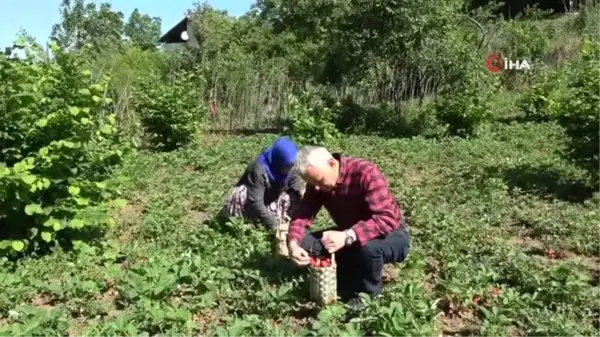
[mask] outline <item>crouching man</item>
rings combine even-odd
[[[373,296],[382,293],[382,273],[384,264],[404,261],[409,251],[409,235],[404,225],[403,214],[389,189],[388,183],[376,165],[364,159],[343,156],[331,153],[323,147],[304,147],[298,151],[295,168],[307,184],[305,193],[297,211],[292,216],[287,240],[290,258],[297,266],[305,266],[309,264],[311,256],[321,256],[334,253],[337,265],[338,292],[344,302],[356,309],[360,309],[361,303],[358,294],[362,292]],[[331,229],[304,234],[323,205],[337,226]]]

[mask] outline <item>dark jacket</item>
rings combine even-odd
[[[268,210],[266,206],[278,199],[281,193],[287,192],[292,199],[301,198],[302,184],[302,180],[296,173],[292,173],[284,186],[275,186],[269,180],[266,171],[258,161],[254,161],[248,165],[242,176],[235,186],[246,185],[247,191],[246,212],[253,220],[257,220],[264,225],[271,228],[275,228],[278,224],[277,220]]]

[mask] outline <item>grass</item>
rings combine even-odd
[[[118,211],[118,222],[104,245],[70,253],[58,251],[51,254],[0,265],[0,333],[4,335],[197,335],[382,335],[598,335],[598,194],[586,188],[586,175],[562,159],[559,152],[563,147],[561,129],[551,124],[517,124],[499,123],[486,126],[478,139],[385,139],[374,137],[348,137],[330,145],[330,149],[370,159],[382,168],[396,196],[410,208],[412,244],[410,258],[403,264],[386,268],[386,295],[379,303],[370,303],[364,314],[350,322],[341,321],[344,309],[336,305],[320,310],[306,300],[305,272],[273,257],[269,237],[236,221],[222,228],[209,221],[245,166],[275,135],[235,136],[209,136],[191,148],[167,154],[141,153],[131,156],[113,181],[129,204]],[[317,222],[322,227],[330,221],[323,211]]]

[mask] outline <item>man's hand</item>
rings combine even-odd
[[[308,265],[310,261],[310,257],[307,251],[300,247],[295,241],[289,243],[289,256],[293,263],[298,266],[304,266]]]
[[[339,250],[345,246],[345,240],[346,234],[342,231],[325,231],[321,240],[324,246],[330,254],[334,253]]]

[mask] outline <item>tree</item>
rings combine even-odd
[[[51,36],[51,40],[55,41],[59,46],[69,50],[79,50],[88,43],[97,51],[116,48],[120,47],[122,43],[123,29],[123,13],[113,11],[110,4],[102,3],[98,9],[95,3],[90,3],[86,5],[83,0],[63,0],[60,7],[61,18],[61,22],[53,26]]]
[[[147,50],[155,48],[156,42],[160,37],[161,23],[161,19],[157,17],[151,17],[145,14],[143,16],[137,8],[131,14],[127,23],[124,28],[125,35],[129,38],[130,44],[143,50]]]

